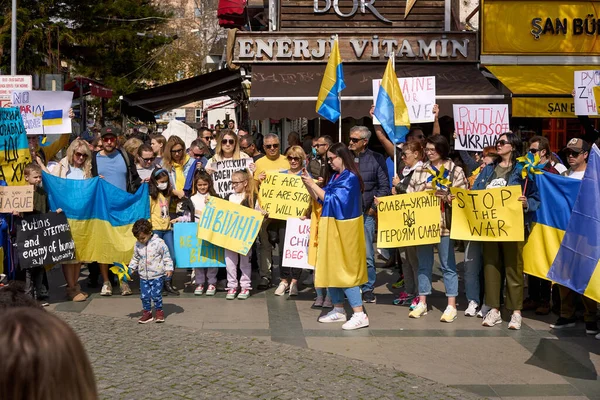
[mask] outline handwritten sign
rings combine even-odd
[[[0,108],[0,180],[4,180],[9,185],[20,185],[24,183],[24,179],[23,174],[25,165],[31,162],[31,157],[28,145],[25,128],[22,121],[21,116],[17,108]]]
[[[13,106],[18,107],[23,119],[28,135],[53,134],[57,134],[72,133],[71,122],[69,116],[69,110],[71,106],[74,92],[66,91],[18,91],[12,91],[12,100]]]
[[[524,241],[524,220],[522,203],[518,199],[521,195],[521,186],[509,186],[484,190],[470,190],[455,188],[450,188],[452,194],[457,198],[453,201],[451,238],[458,240],[487,241],[499,242],[508,241]]]
[[[310,236],[310,229],[311,219],[301,220],[297,218],[289,218],[286,223],[285,240],[283,248],[282,266],[306,269],[314,269],[314,266],[308,265],[308,251]]]
[[[32,75],[0,75],[0,99],[4,101],[8,100],[9,102],[11,99],[11,94],[13,90],[32,90]]]
[[[597,105],[594,97],[593,88],[600,85],[600,70],[586,70],[582,71],[574,71],[574,86],[575,94],[574,98],[575,108],[575,115],[598,115]]]
[[[263,221],[263,215],[258,211],[224,200],[212,196],[206,206],[198,223],[198,238],[208,241],[213,244],[238,253],[243,255],[247,255],[259,232]]]
[[[500,104],[484,105],[480,104],[472,105],[460,105],[454,104],[453,110],[455,125],[455,132],[456,136],[455,149],[459,150],[478,151],[482,151],[484,147],[490,146],[494,146],[498,137],[502,134],[510,130],[509,120],[508,105],[504,104]]]
[[[275,219],[286,220],[289,218],[298,218],[305,215],[310,203],[310,196],[304,185],[300,176],[282,173],[267,173],[265,179],[261,184],[259,194],[259,200],[262,209],[269,213],[269,218]]]
[[[382,197],[378,205],[378,225],[377,248],[392,248],[417,245],[440,243],[440,225],[441,219],[440,202],[433,191]]]
[[[25,186],[0,186],[0,212],[5,213],[10,213],[14,211],[19,212],[29,212],[33,211],[33,203],[34,187],[30,184]]]
[[[229,160],[213,162],[207,167],[215,171],[212,176],[216,193],[222,198],[227,198],[233,191],[231,180],[232,174],[237,171],[248,169],[249,164],[252,163],[252,159],[248,158],[237,160]]]
[[[174,226],[175,259],[177,268],[196,268],[219,267],[225,267],[224,253],[224,249],[202,240],[198,240],[197,236],[198,228],[198,223],[176,223]]]
[[[59,263],[66,261],[70,261],[75,259],[75,245],[71,234],[71,230],[64,213],[48,213],[46,214],[32,214],[24,216],[22,220],[18,222],[17,241],[17,248],[20,265],[24,269]]]
[[[399,85],[409,112],[409,118],[411,123],[425,123],[434,121],[433,107],[436,101],[436,93],[435,76],[428,76],[424,77],[398,78]],[[373,93],[373,104],[376,104],[380,85],[381,85],[381,79],[376,79],[372,81]],[[379,121],[373,116],[373,124],[379,124]]]

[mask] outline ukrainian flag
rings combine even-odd
[[[600,269],[599,265],[600,257],[600,210],[598,206],[598,196],[600,192],[600,150],[594,145],[590,153],[587,168],[571,214],[569,222],[559,250],[548,274],[548,278],[579,293],[600,302]]]
[[[410,122],[408,111],[393,65],[392,57],[390,57],[382,79],[377,98],[374,113],[375,117],[379,120],[384,130],[392,141],[397,144],[405,141],[405,138],[409,130]]]
[[[341,117],[341,102],[339,94],[346,86],[344,80],[342,61],[339,50],[338,44],[338,40],[336,39],[329,58],[323,78],[320,89],[316,105],[316,112],[331,122],[335,122]]]
[[[63,122],[63,110],[48,110],[43,112],[42,119],[42,125],[45,126],[50,126],[61,125]]]
[[[315,287],[324,287],[347,288],[367,283],[366,248],[362,207],[362,195],[358,178],[348,170],[344,170],[337,179],[332,178],[329,183],[324,189],[325,193],[321,215],[318,221],[316,244],[316,248],[310,249],[316,252],[315,279]],[[309,260],[315,259],[309,253]]]
[[[148,185],[143,184],[134,195],[118,189],[103,179],[97,178],[82,180],[70,180],[56,177],[43,172],[43,185],[48,194],[51,209],[55,210],[61,208],[67,217],[75,244],[76,250],[76,259],[82,261],[96,261],[100,263],[109,264],[117,263],[126,264],[130,262],[136,240],[131,231],[135,220],[149,218],[149,202]]]

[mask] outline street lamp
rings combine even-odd
[[[11,28],[11,75],[17,75],[17,0],[12,0],[12,5]]]

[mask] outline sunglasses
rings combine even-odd
[[[503,145],[509,144],[509,142],[505,140],[498,140],[496,143],[496,147],[501,146],[505,146]]]
[[[200,154],[192,152],[192,156],[196,159],[198,159],[204,156],[202,155],[204,154]]]
[[[142,160],[145,162],[150,162],[155,160],[155,157],[145,158],[142,157]]]
[[[116,137],[106,137],[102,139],[103,142],[110,143],[115,143],[117,139]]]
[[[226,144],[232,145],[236,144],[234,139],[222,139],[221,142],[222,145],[228,145]]]
[[[75,156],[79,158],[87,158],[88,156],[88,155],[83,153],[77,152],[73,154],[75,155]]]
[[[184,152],[183,151],[182,147],[181,149],[171,149],[170,153],[171,152],[173,154]]]
[[[275,149],[279,148],[279,144],[266,144],[263,146],[267,149]]]
[[[337,158],[339,157],[335,156],[333,157],[327,157],[328,162],[331,163]]]
[[[295,162],[300,162],[301,158],[299,157],[288,156],[287,159],[290,162],[294,161]]]
[[[208,140],[209,140],[215,137],[213,136],[203,136],[203,139]]]
[[[533,149],[529,149],[529,152],[533,154],[536,154],[539,150],[540,149],[531,148]]]
[[[583,152],[578,152],[571,150],[566,150],[565,153],[566,157],[571,157],[576,158]]]
[[[357,143],[361,140],[364,140],[361,138],[352,138],[352,137],[348,140],[351,140],[349,141],[353,143]]]
[[[318,148],[322,146],[327,146],[327,144],[322,144],[316,143],[318,144],[313,145],[313,148]]]
[[[247,146],[243,146],[245,147],[240,146],[240,149],[244,151],[248,149],[248,148],[252,146],[253,145],[249,145]]]

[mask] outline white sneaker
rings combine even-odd
[[[296,282],[296,284],[292,282],[291,282],[289,286],[289,296],[298,296],[298,286]]]
[[[517,313],[513,313],[511,317],[511,319],[508,326],[508,329],[515,330],[521,330],[522,318],[521,314]]]
[[[427,315],[427,307],[426,303],[420,302],[419,302],[415,308],[409,313],[409,317],[412,318],[419,318],[424,315]]]
[[[442,322],[452,323],[457,317],[457,311],[455,307],[448,305],[443,314],[440,320]]]
[[[478,303],[474,301],[469,301],[468,307],[465,311],[465,316],[472,317],[476,316],[477,313]]]
[[[367,316],[363,311],[359,316],[358,313],[354,313],[351,318],[351,319],[342,325],[342,329],[347,330],[353,330],[362,328],[370,326],[369,325],[369,320]]]
[[[103,296],[112,296],[112,286],[110,282],[108,281],[107,281],[103,283],[103,284],[100,295]]]
[[[492,327],[492,326],[503,323],[502,322],[501,313],[497,310],[491,309],[486,315],[482,323],[482,326]]]
[[[324,316],[320,317],[317,322],[326,323],[341,322],[345,322],[347,319],[346,315],[347,314],[338,312],[334,309]]]
[[[484,318],[491,309],[490,307],[485,304],[483,304],[477,315],[478,318]]]
[[[287,282],[283,281],[281,281],[278,286],[274,293],[277,296],[283,296],[288,289],[289,285]]]
[[[600,340],[600,333],[596,335],[595,338],[596,339]]]

